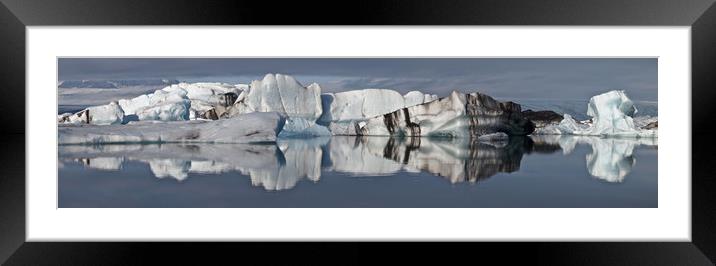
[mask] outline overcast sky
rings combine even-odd
[[[254,79],[260,79],[267,73],[279,73],[292,75],[305,85],[315,82],[319,83],[325,92],[332,92],[368,88],[383,88],[394,89],[403,93],[412,90],[419,90],[444,96],[454,89],[465,91],[479,91],[495,97],[506,99],[586,99],[599,93],[614,89],[624,89],[633,100],[657,101],[657,58],[651,58],[436,58],[59,58],[59,80],[149,79],[164,78],[190,82],[201,81],[211,81],[235,83],[248,83]]]

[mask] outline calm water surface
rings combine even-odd
[[[283,140],[271,145],[218,144],[104,145],[100,146],[64,145],[59,147],[59,208],[91,207],[412,207],[657,207],[657,140],[558,136],[536,136],[489,143],[426,138],[340,137]]]

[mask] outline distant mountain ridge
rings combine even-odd
[[[101,88],[112,89],[125,87],[138,86],[166,86],[179,83],[179,81],[174,79],[144,79],[140,80],[72,80],[60,81],[57,88]]]

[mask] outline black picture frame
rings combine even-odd
[[[576,1],[561,0],[539,1],[518,0],[496,1],[387,1],[347,2],[297,1],[282,3],[267,1],[216,2],[212,1],[101,0],[0,0],[0,112],[3,121],[0,130],[0,161],[0,260],[10,265],[63,264],[143,264],[179,258],[185,263],[203,263],[225,259],[236,260],[237,255],[251,256],[252,252],[269,252],[269,262],[294,262],[298,259],[318,259],[315,252],[339,257],[338,263],[359,264],[374,262],[365,255],[383,255],[398,256],[400,262],[435,255],[445,262],[479,257],[482,262],[488,256],[507,263],[536,260],[549,264],[624,264],[713,265],[716,260],[716,207],[709,196],[716,190],[716,166],[712,148],[715,143],[706,138],[712,134],[710,118],[716,111],[716,20],[716,6],[712,0],[670,1],[666,0]],[[25,242],[25,103],[34,100],[25,98],[26,26],[63,25],[440,25],[444,26],[475,25],[568,25],[691,26],[692,116],[692,187],[692,242],[540,243],[442,243],[429,248],[411,243],[404,243],[398,248],[382,243],[373,244],[321,243],[59,243]],[[479,226],[479,221],[461,221],[475,226]]]

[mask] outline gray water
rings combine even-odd
[[[489,143],[427,138],[348,137],[282,140],[275,144],[254,145],[242,144],[174,144],[82,146],[78,145],[59,146],[59,208],[96,207],[140,208],[145,207],[441,207],[657,207],[657,140],[614,139],[593,137],[539,136],[534,137],[514,137],[507,141]]]

